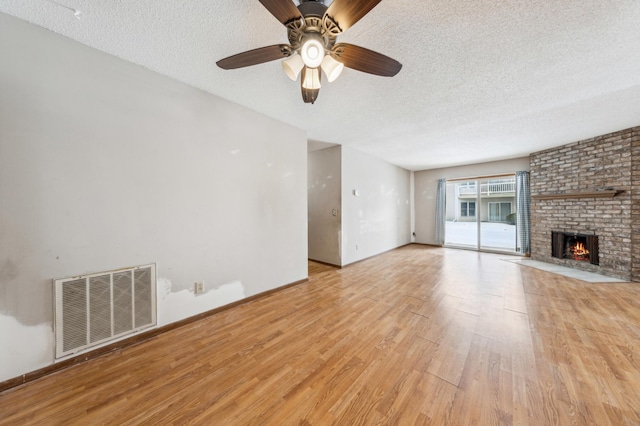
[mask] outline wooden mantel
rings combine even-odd
[[[566,199],[589,198],[602,198],[606,197],[610,198],[625,191],[619,190],[604,190],[600,191],[574,192],[563,193],[559,194],[550,194],[532,195],[532,199],[546,200],[559,199]]]

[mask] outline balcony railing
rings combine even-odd
[[[492,183],[486,183],[480,184],[480,195],[485,195],[511,193],[515,193],[515,180],[510,182]],[[461,195],[476,195],[476,185],[475,184],[471,185],[458,185],[458,193]]]

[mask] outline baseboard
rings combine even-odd
[[[445,246],[441,245],[428,243],[414,242],[413,242],[409,244],[412,244],[424,246],[428,246],[436,248],[441,248]]]
[[[310,258],[308,258],[308,260],[316,263],[322,264],[328,266],[339,268],[342,268],[342,266],[323,261],[318,260]]]
[[[241,305],[273,294],[285,289],[307,282],[309,278],[305,278],[240,300],[160,327],[145,331],[141,333],[119,341],[64,360],[31,372],[0,382],[0,393],[4,392],[10,389],[44,377],[51,374],[91,360],[110,353],[116,351],[147,341],[159,335],[193,323],[208,317]]]
[[[394,248],[392,248],[384,251],[367,257],[347,264],[342,265],[342,268],[362,262],[376,257],[394,250],[400,249],[400,248],[408,246],[415,243],[410,242]]]

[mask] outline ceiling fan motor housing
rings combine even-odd
[[[292,21],[286,24],[288,31],[288,38],[293,50],[298,51],[307,39],[312,38],[319,39],[324,47],[325,51],[330,51],[336,43],[336,39],[339,32],[335,30],[335,24],[326,14],[328,7],[325,5],[323,0],[302,0],[297,8],[304,19]]]

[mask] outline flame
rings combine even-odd
[[[571,251],[573,255],[574,260],[589,260],[589,254],[590,252],[584,247],[583,243],[577,241],[576,245],[571,248]]]

